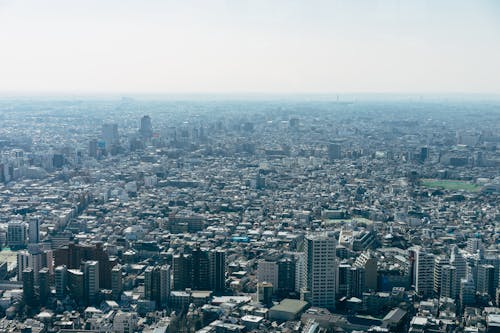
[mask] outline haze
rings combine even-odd
[[[0,94],[64,93],[297,93],[383,92],[388,93],[500,93],[500,6],[497,1],[263,1],[155,1],[151,0],[133,1],[55,1],[0,1]]]

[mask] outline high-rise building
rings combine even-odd
[[[468,253],[472,254],[476,254],[476,252],[482,248],[482,242],[480,238],[470,238],[467,240],[467,244],[466,249]]]
[[[104,141],[106,145],[106,149],[109,149],[111,146],[116,145],[119,143],[118,125],[116,124],[103,124],[102,129],[102,138]]]
[[[122,273],[123,271],[121,265],[117,265],[112,268],[111,273],[111,286],[112,294],[114,299],[119,299],[120,296],[123,290],[123,284]]]
[[[467,306],[471,306],[475,305],[475,294],[476,296],[475,284],[473,280],[469,277],[460,280],[460,290],[459,294],[460,304],[461,309],[463,309]]]
[[[258,261],[257,276],[257,280],[260,282],[267,282],[272,284],[275,289],[278,285],[278,262],[273,260],[262,259]]]
[[[55,283],[56,297],[59,299],[63,299],[66,294],[67,285],[68,279],[67,267],[63,265],[64,266],[57,266],[54,271],[55,272],[54,277]]]
[[[443,265],[441,268],[441,292],[440,296],[443,297],[451,298],[455,299],[458,295],[456,290],[460,291],[457,287],[458,284],[456,267],[449,265]]]
[[[350,296],[351,274],[351,265],[343,263],[342,262],[339,266],[338,264],[336,283],[336,296],[337,298],[348,297]]]
[[[365,289],[365,285],[366,275],[365,269],[361,267],[351,267],[349,275],[350,275],[349,295],[354,297],[361,298]]]
[[[190,254],[177,254],[173,256],[172,264],[173,276],[173,290],[183,290],[187,288],[195,290],[210,290],[219,293],[223,293],[225,288],[225,252],[221,250],[211,250],[195,247]]]
[[[22,250],[17,252],[17,270],[18,280],[22,282],[23,276],[23,272],[26,268],[30,267],[30,256],[29,252],[25,250]]]
[[[290,293],[294,292],[295,276],[296,269],[295,260],[291,258],[286,257],[279,260],[278,263],[278,278],[277,291],[282,295],[287,295]]]
[[[32,268],[29,267],[25,269],[24,270],[22,274],[23,276],[23,299],[25,303],[29,306],[33,306],[36,305],[35,284],[34,277],[34,273]]]
[[[8,223],[7,236],[7,245],[10,247],[15,249],[25,247],[27,239],[27,227],[25,223],[21,221],[12,221]]]
[[[151,119],[148,115],[146,115],[141,118],[141,120],[139,132],[143,138],[151,138],[153,134],[153,131]]]
[[[377,266],[378,262],[377,258],[373,255],[371,251],[365,251],[358,256],[355,261],[354,264],[355,267],[363,268],[365,273],[365,280],[364,291],[377,291],[377,283],[378,279],[377,272]]]
[[[76,301],[78,305],[83,305],[86,303],[85,290],[85,280],[84,273],[79,269],[67,269],[68,281],[68,285],[69,293],[72,299]]]
[[[170,266],[166,265],[162,266],[150,266],[146,268],[144,275],[144,295],[145,299],[149,300],[154,301],[158,309],[166,307],[170,293]]]
[[[184,290],[187,288],[191,288],[192,284],[192,256],[189,254],[178,254],[173,256],[172,264],[173,274],[173,283],[172,290]]]
[[[272,297],[274,292],[274,288],[272,284],[273,283],[265,282],[259,282],[257,285],[257,297],[260,303],[265,304],[263,305],[268,306],[272,305]]]
[[[477,271],[477,286],[476,291],[481,294],[486,294],[493,298],[493,296],[495,293],[496,286],[494,285],[495,275],[495,269],[493,265],[483,264],[478,266]]]
[[[61,247],[54,251],[54,260],[56,266],[65,265],[70,269],[79,269],[83,261],[95,260],[99,262],[99,287],[103,289],[111,289],[111,270],[113,263],[109,260],[109,256],[103,248],[103,244],[99,242],[91,245],[87,244],[77,244],[71,243],[66,246]]]
[[[95,158],[97,158],[98,154],[98,141],[95,139],[93,139],[89,141],[89,156]]]
[[[192,272],[192,283],[191,288],[194,290],[210,290],[210,279],[209,281],[210,270],[209,251],[202,249],[197,245],[192,251],[191,255],[192,259],[192,266],[191,264]]]
[[[29,234],[29,243],[31,244],[35,244],[40,243],[40,223],[41,218],[38,216],[34,216],[29,219],[29,230],[28,228]]]
[[[421,147],[420,152],[420,157],[419,155],[420,161],[420,162],[424,162],[428,159],[429,155],[429,148],[427,147]]]
[[[295,292],[300,293],[303,287],[304,289],[305,286],[305,269],[306,265],[305,261],[305,257],[304,253],[300,252],[295,254],[296,262],[295,284]]]
[[[329,144],[328,145],[328,157],[330,160],[334,160],[342,158],[341,157],[341,146],[338,144],[331,143]]]
[[[424,297],[429,297],[433,295],[434,283],[434,261],[435,259],[433,254],[429,253],[422,249],[418,249],[415,254],[415,266],[414,270],[415,278],[415,289],[418,294]]]
[[[309,302],[312,306],[323,307],[331,309],[335,309],[335,295],[336,255],[336,246],[337,242],[333,233],[323,232],[321,233],[314,233],[310,234],[305,237],[305,247],[304,251],[306,260],[305,271],[305,286],[301,292],[301,298]]]
[[[459,292],[459,282],[462,279],[466,278],[468,274],[468,268],[466,259],[459,253],[458,246],[454,245],[451,252],[450,259],[450,265],[454,266],[456,269],[456,274],[455,295],[458,296]]]
[[[99,285],[99,263],[96,261],[86,261],[84,264],[84,271],[85,289],[85,293],[87,304],[91,305],[95,305],[98,299]]]
[[[435,257],[434,266],[434,286],[433,290],[435,295],[440,295],[441,293],[441,276],[442,266],[450,264],[449,263],[449,259],[444,256],[437,256]]]
[[[223,293],[225,289],[225,273],[226,269],[225,260],[225,252],[222,250],[216,249],[210,251],[210,289],[214,291],[217,294]]]
[[[491,265],[493,266],[495,271],[494,276],[494,282],[493,282],[495,286],[500,286],[499,274],[500,272],[500,258],[498,254],[488,253],[480,258],[478,265],[485,264]],[[475,277],[477,280],[477,273]]]
[[[50,276],[48,268],[45,267],[41,269],[40,270],[38,274],[39,278],[39,295],[40,303],[42,306],[48,303],[47,302],[47,301],[50,294]]]

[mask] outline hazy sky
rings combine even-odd
[[[439,93],[445,92],[500,93],[500,1],[496,0],[268,0],[178,0],[0,0],[0,93],[138,93],[231,92],[296,93],[390,92]]]

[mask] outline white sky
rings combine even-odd
[[[500,93],[500,0],[199,0],[0,0],[0,93],[296,93],[388,92],[419,93]]]

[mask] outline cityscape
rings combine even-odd
[[[0,0],[0,333],[500,333],[500,0],[65,0]]]
[[[5,332],[308,332],[496,332],[500,327],[499,249],[500,195],[500,115],[498,102],[413,100],[374,101],[328,100],[228,100],[224,101],[148,100],[125,97],[106,100],[1,100],[0,105],[0,192],[0,263],[0,331]]]

